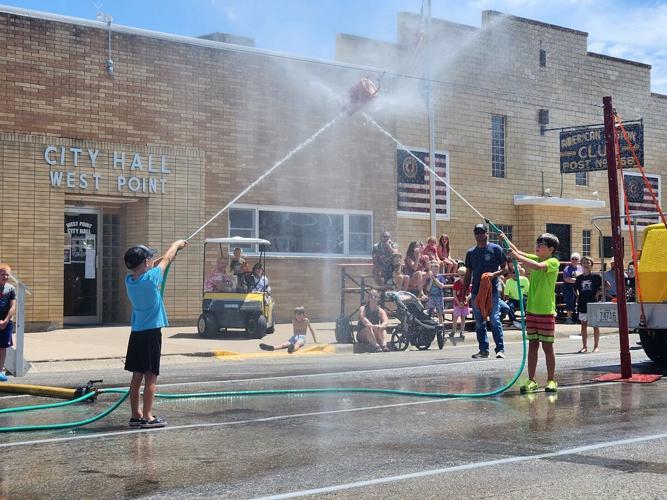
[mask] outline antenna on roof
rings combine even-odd
[[[102,4],[97,4],[92,2],[96,9],[96,19],[101,22],[107,24],[108,32],[108,58],[106,62],[106,66],[107,72],[109,76],[113,76],[114,70],[114,64],[111,55],[112,50],[111,41],[111,24],[113,20],[112,16],[101,11]]]

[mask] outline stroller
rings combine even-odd
[[[436,336],[439,349],[443,349],[445,342],[443,327],[427,314],[418,298],[411,293],[403,291],[387,291],[384,295],[384,308],[401,323],[395,327],[391,333],[390,348],[399,351],[406,350],[411,343],[419,350],[427,350]]]

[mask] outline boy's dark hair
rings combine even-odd
[[[553,249],[552,254],[558,250],[560,243],[558,237],[550,233],[543,233],[537,238],[536,243],[538,244],[542,243],[548,247]]]
[[[580,259],[580,263],[583,264],[584,261],[590,262],[591,266],[595,265],[593,259],[589,256],[585,255]]]
[[[253,269],[252,267],[253,271],[253,272],[258,269],[263,269],[263,266],[259,262],[255,264],[254,263]]]

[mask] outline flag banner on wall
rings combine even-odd
[[[630,214],[635,214],[639,212],[657,212],[650,191],[646,186],[640,173],[623,172],[623,178],[624,188],[628,201]],[[660,175],[646,174],[647,179],[659,202],[661,198],[661,179]],[[632,219],[637,221],[637,226],[642,227],[659,222],[659,216],[651,216]],[[621,199],[622,219],[623,228],[627,228],[625,216],[625,205]]]
[[[429,151],[411,149],[409,154],[405,149],[397,149],[397,208],[399,213],[414,215],[420,214],[426,216],[430,215],[430,171],[410,154],[411,153],[427,165],[429,164]],[[449,192],[447,185],[436,178],[436,217],[447,218],[449,214]],[[435,171],[438,176],[448,181],[448,153],[435,153]]]

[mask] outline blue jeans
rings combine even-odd
[[[499,303],[500,321],[502,322],[507,315],[509,315],[511,320],[514,321],[513,312],[510,305],[505,301],[503,299],[499,299]]]
[[[500,300],[498,291],[494,290],[492,294],[492,309],[490,315],[491,327],[495,345],[495,353],[504,352],[503,333],[502,325],[500,319]],[[488,335],[485,321],[479,309],[476,305],[476,294],[472,294],[470,299],[476,326],[476,333],[480,351],[488,352],[489,348]]]
[[[563,284],[563,294],[567,311],[574,313],[575,309],[576,302],[576,298],[574,288],[571,284]]]
[[[508,316],[509,314],[509,319],[513,322],[517,321],[516,317],[516,313],[521,311],[519,300],[507,298],[509,299],[506,302],[509,309]],[[527,301],[525,296],[523,302],[524,308],[524,313],[526,309]],[[504,318],[504,314],[501,314],[502,318]],[[501,311],[502,313],[502,306]]]

